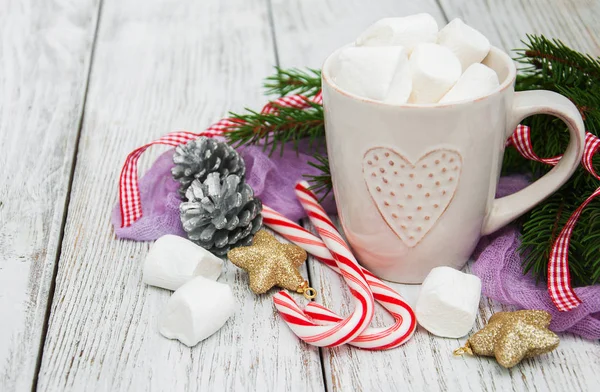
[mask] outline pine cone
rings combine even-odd
[[[207,137],[201,137],[187,143],[177,146],[173,158],[175,165],[172,169],[172,176],[180,183],[179,192],[180,196],[185,200],[186,191],[192,182],[197,179],[202,183],[205,181],[209,173],[216,172],[223,177],[233,174],[237,175],[243,179],[245,174],[245,165],[243,160],[235,150],[226,143]]]
[[[189,200],[180,203],[180,217],[189,239],[218,256],[223,256],[233,247],[250,245],[254,234],[262,227],[262,205],[260,200],[254,197],[252,188],[236,175],[219,176],[218,172],[208,174],[204,182],[195,179],[187,190],[185,196]]]

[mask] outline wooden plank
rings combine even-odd
[[[508,51],[525,46],[520,41],[525,39],[527,34],[543,34],[550,38],[558,38],[575,49],[585,51],[595,56],[600,55],[600,27],[597,22],[600,15],[600,2],[593,0],[511,0],[499,1],[477,0],[440,0],[441,5],[449,19],[460,17],[467,23],[479,30],[487,36],[493,44]]]
[[[318,350],[300,343],[276,314],[270,296],[255,297],[248,288],[246,274],[228,263],[220,281],[232,285],[239,307],[237,312],[218,333],[191,349],[175,341],[167,340],[158,333],[157,320],[171,294],[167,291],[145,286],[141,281],[142,263],[150,244],[115,239],[109,218],[117,199],[117,177],[126,154],[134,148],[173,129],[201,130],[231,110],[241,110],[245,105],[258,107],[264,100],[260,86],[264,77],[272,72],[274,54],[268,20],[267,3],[261,0],[219,0],[166,2],[161,0],[104,0],[86,109],[53,305],[38,385],[41,390],[155,390],[159,391],[186,390],[321,390],[323,382]],[[146,158],[141,170],[145,170],[161,148],[155,148]]]
[[[65,214],[74,155],[83,105],[98,9],[98,0],[69,2],[18,0],[0,2],[0,123],[0,253],[0,377],[0,391],[31,390],[34,381],[48,308],[48,304]]]
[[[452,351],[463,344],[466,339],[444,339],[433,336],[420,327],[413,339],[403,347],[392,351],[373,353],[346,347],[322,350],[328,391],[362,390],[395,391],[404,388],[411,390],[477,391],[482,390],[593,390],[600,380],[593,370],[600,362],[600,345],[568,334],[562,335],[560,348],[543,358],[528,360],[509,371],[499,367],[493,360],[485,358],[453,358]],[[332,50],[352,40],[363,28],[380,17],[433,11],[442,27],[444,22],[436,11],[420,4],[412,6],[399,2],[381,5],[368,4],[361,8],[358,4],[338,1],[278,3],[274,2],[274,19],[281,66],[318,67]],[[501,2],[443,1],[445,14],[451,18],[460,16],[489,36],[494,44],[509,48],[515,47],[525,32],[561,32],[558,36],[574,46],[595,52],[597,45],[594,31],[589,27],[596,12],[597,2],[590,11],[585,7],[592,2],[557,2],[537,6],[540,2],[532,1],[526,6],[516,1]],[[346,314],[350,312],[351,297],[341,278],[312,259],[308,264],[313,286],[320,292],[318,300],[325,305]],[[481,328],[494,311],[511,310],[488,299],[482,299],[475,329]],[[420,286],[393,285],[414,304]],[[372,324],[380,326],[390,322],[391,318],[379,309]],[[532,20],[534,28],[530,31],[527,22]],[[568,17],[569,12],[576,12],[576,17]],[[456,4],[462,13],[456,12]]]

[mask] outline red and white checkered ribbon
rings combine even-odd
[[[193,140],[203,135],[208,136],[213,136],[217,134],[207,132],[199,134],[184,131],[170,133],[150,143],[144,145],[136,149],[129,154],[126,159],[120,175],[119,189],[120,205],[122,221],[122,227],[128,227],[134,222],[142,216],[142,212],[138,181],[137,168],[137,164],[140,157],[147,148],[158,144],[174,146]]]
[[[232,118],[225,118],[208,127],[204,132],[196,133],[184,131],[172,132],[154,141],[137,148],[128,155],[126,159],[120,175],[119,186],[119,192],[121,215],[121,227],[128,227],[136,221],[142,216],[142,209],[138,183],[137,163],[141,155],[151,146],[160,144],[164,145],[175,146],[195,139],[201,136],[213,137],[222,135],[233,127],[240,125],[243,121]],[[322,96],[320,91],[315,96],[310,98],[300,95],[292,95],[279,98],[266,104],[262,109],[262,113],[270,114],[275,113],[282,107],[308,108],[315,104],[322,104]]]
[[[348,344],[364,349],[373,350],[385,350],[398,347],[410,339],[416,328],[416,318],[412,309],[398,293],[364,268],[360,267],[373,294],[375,300],[383,306],[395,319],[394,324],[386,328],[368,328]],[[343,274],[323,240],[267,206],[263,206],[263,223],[283,237],[301,247],[338,274]],[[344,319],[325,307],[314,302],[309,302],[304,309],[304,314],[323,324],[338,323]]]
[[[568,263],[568,253],[570,240],[574,227],[585,207],[596,197],[600,195],[600,186],[584,202],[570,217],[553,244],[548,264],[548,292],[555,306],[561,311],[568,311],[577,307],[581,302],[570,284],[570,275]],[[513,145],[525,158],[552,165],[556,165],[560,160],[562,156],[547,158],[540,158],[533,150],[530,134],[530,127],[519,125],[509,140],[509,144]],[[592,159],[600,148],[600,139],[587,131],[582,163],[586,170],[592,174],[596,179],[600,180],[600,176],[594,171]]]
[[[320,90],[314,97],[308,98],[302,95],[290,95],[279,98],[266,104],[262,109],[261,113],[265,114],[269,114],[276,113],[280,107],[291,107],[301,109],[307,108],[311,106],[311,104],[322,105],[322,94]]]

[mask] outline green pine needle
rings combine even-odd
[[[570,86],[584,88],[592,87],[600,81],[600,60],[589,55],[580,53],[571,49],[559,40],[554,39],[550,40],[543,36],[527,35],[528,42],[523,42],[527,48],[518,50],[516,60],[525,66],[521,70],[520,82],[527,81],[527,83],[538,83],[537,88],[563,86]]]
[[[267,95],[275,95],[279,97],[291,94],[300,94],[309,97],[316,95],[321,88],[321,74],[319,70],[311,69],[304,71],[297,69],[283,69],[276,66],[276,73],[266,78],[264,85]]]
[[[310,165],[321,171],[321,174],[317,175],[306,176],[310,184],[311,184],[310,189],[316,193],[322,195],[321,200],[329,195],[333,187],[328,158],[326,155],[316,154],[315,153],[314,158],[317,162],[309,162],[309,166]]]
[[[293,142],[297,145],[300,140],[309,139],[316,146],[323,143],[324,129],[323,109],[322,105],[309,102],[311,108],[303,109],[284,107],[279,107],[278,113],[260,113],[247,108],[245,114],[230,113],[231,118],[239,120],[239,124],[228,129],[226,136],[229,143],[236,147],[243,145],[261,145],[272,154],[279,148],[281,154],[286,142]],[[276,73],[266,78],[264,85],[268,94],[280,97],[291,94],[299,94],[309,97],[316,95],[321,87],[320,71],[311,69],[304,71],[296,69],[282,69],[276,66]]]
[[[230,113],[231,118],[239,121],[239,125],[230,128],[225,134],[230,144],[236,147],[243,145],[260,145],[272,155],[278,148],[282,154],[285,143],[293,142],[297,145],[300,140],[308,139],[313,143],[322,143],[324,131],[323,106],[311,102],[311,107],[307,109],[302,109],[286,107],[280,107],[278,113],[260,113],[249,109],[243,114]]]

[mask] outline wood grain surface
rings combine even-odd
[[[519,46],[526,33],[543,33],[594,55],[600,55],[599,30],[600,2],[593,0],[202,0],[78,0],[6,0],[0,6],[0,284],[0,391],[138,391],[220,390],[301,391],[479,391],[530,390],[537,391],[596,390],[600,382],[600,344],[564,334],[557,351],[506,371],[489,358],[453,357],[451,351],[463,344],[466,339],[440,339],[420,328],[410,342],[397,350],[373,353],[348,347],[320,350],[300,342],[275,313],[270,296],[257,297],[248,290],[246,275],[228,262],[219,281],[232,285],[238,304],[237,312],[217,334],[191,349],[158,334],[157,321],[171,293],[141,283],[141,266],[150,244],[116,239],[109,218],[117,200],[117,177],[124,159],[131,150],[174,129],[201,130],[230,111],[263,106],[262,79],[272,73],[272,66],[318,68],[329,53],[352,40],[371,23],[382,17],[428,12],[443,26],[449,18],[459,17],[488,36],[493,44],[508,50]],[[351,297],[340,277],[311,259],[305,272],[319,291],[318,301],[345,315],[350,312]],[[480,328],[493,312],[506,308],[483,298],[475,328]],[[139,168],[142,174],[165,148],[159,146],[146,153]],[[414,305],[420,286],[394,285]],[[379,308],[373,324],[384,325],[392,320]]]
[[[323,382],[318,350],[301,343],[275,313],[270,296],[257,297],[248,290],[246,274],[228,263],[220,281],[232,285],[239,310],[217,334],[191,349],[175,341],[167,340],[158,333],[157,320],[171,293],[141,284],[142,262],[150,244],[115,239],[110,221],[111,212],[117,200],[117,176],[126,154],[134,148],[174,129],[201,130],[231,110],[240,110],[246,105],[257,106],[263,103],[261,80],[272,71],[274,56],[266,2],[259,0],[162,1],[158,0],[106,0],[103,4],[79,150],[52,310],[37,389],[47,391],[102,391],[321,390]],[[158,147],[146,157],[142,172],[162,148]],[[199,298],[208,302],[214,298]]]
[[[69,2],[18,0],[5,0],[0,3],[0,391],[30,390],[34,382],[60,240],[63,226],[74,155],[84,100],[98,7],[98,0]]]

